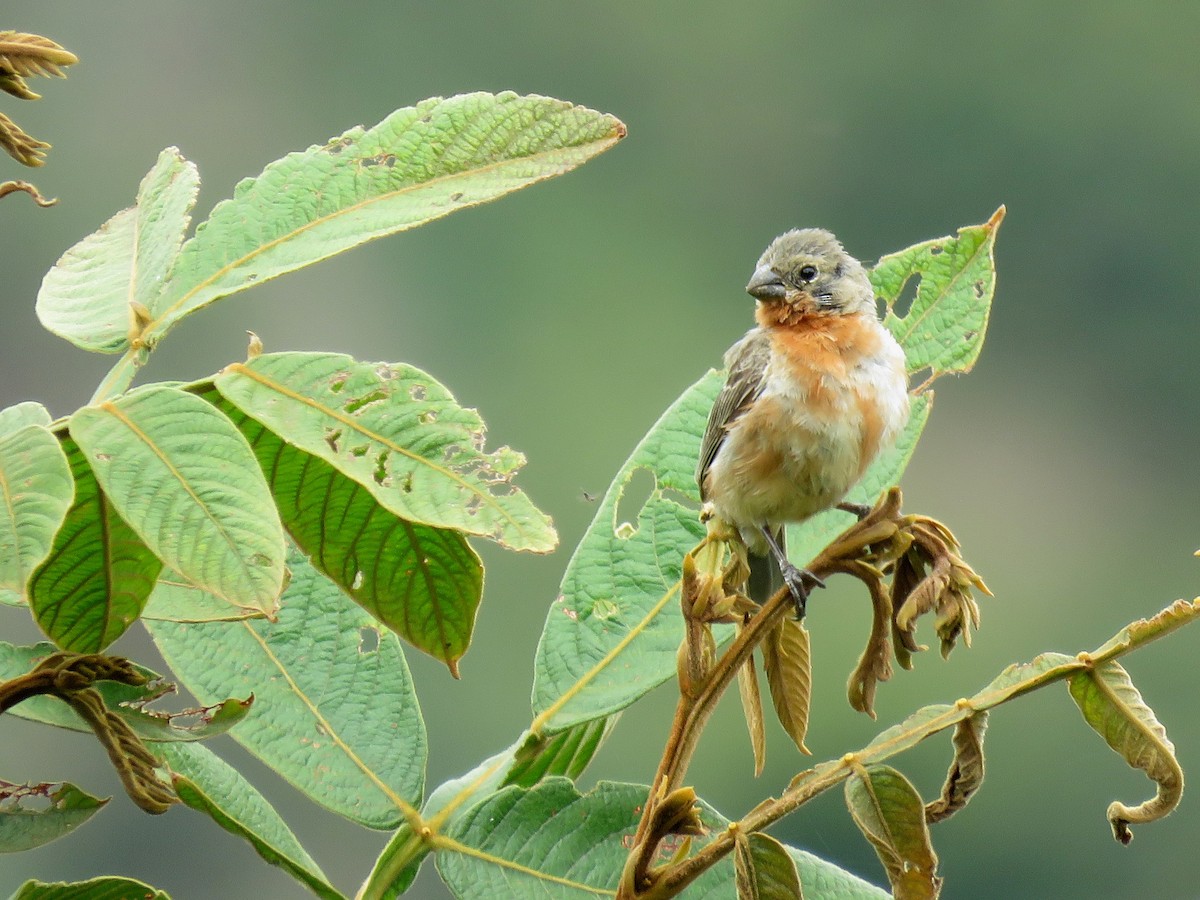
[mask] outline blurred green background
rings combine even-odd
[[[749,325],[752,303],[741,289],[765,243],[789,226],[828,226],[863,260],[985,220],[1001,202],[1009,211],[998,241],[999,280],[987,346],[973,375],[939,383],[937,408],[904,482],[908,507],[949,521],[995,592],[974,647],[943,662],[932,651],[880,689],[877,724],[847,709],[843,685],[868,630],[864,596],[837,582],[810,604],[817,684],[810,745],[819,760],[858,746],[917,706],[974,692],[1006,665],[1048,649],[1071,652],[1096,646],[1123,624],[1197,592],[1197,442],[1196,291],[1190,282],[1200,208],[1200,109],[1195,62],[1200,5],[1165,2],[1036,3],[586,2],[339,3],[110,1],[102,4],[47,2],[7,12],[0,27],[47,34],[81,56],[66,82],[38,80],[41,103],[0,103],[30,133],[56,144],[44,169],[30,174],[2,159],[0,177],[32,177],[60,206],[42,211],[17,195],[0,205],[5,321],[0,405],[36,397],[61,416],[84,402],[112,359],[85,355],[39,328],[32,307],[42,275],[69,246],[127,204],[161,148],[173,144],[198,164],[203,180],[198,216],[271,160],[426,97],[479,89],[545,93],[617,114],[630,128],[621,145],[571,175],[286,277],[190,319],[156,352],[146,378],[198,378],[243,355],[249,328],[271,349],[328,349],[421,365],[489,421],[492,438],[529,454],[522,485],[559,523],[563,549],[550,557],[517,557],[482,546],[489,577],[476,640],[457,683],[435,662],[410,655],[431,734],[431,787],[508,744],[528,722],[532,653],[566,559],[594,512],[583,493],[598,494],[657,414]],[[1092,735],[1061,688],[1032,696],[994,713],[988,737],[988,780],[968,808],[934,833],[949,897],[1196,897],[1200,806],[1191,795],[1168,821],[1140,828],[1132,847],[1116,846],[1103,815],[1109,800],[1141,801],[1153,787]],[[7,718],[0,725],[0,776],[12,780],[70,780],[116,800],[77,835],[0,863],[0,894],[32,876],[54,881],[114,872],[142,878],[178,897],[303,897],[303,890],[205,819],[179,808],[156,820],[133,810],[95,743]],[[735,816],[807,766],[776,727],[769,735],[768,771],[756,782],[735,699],[721,708],[692,771],[701,796]],[[259,782],[339,888],[353,892],[385,840],[316,809],[224,738],[214,746]],[[1175,743],[1187,773],[1200,772],[1200,722],[1192,683],[1200,631],[1185,631],[1127,661]],[[673,704],[665,688],[628,712],[587,776],[645,782],[652,774]],[[883,872],[832,793],[782,823],[774,833],[879,882]],[[951,750],[946,736],[896,761],[928,794],[939,788]],[[37,636],[24,613],[4,611],[1,634],[17,642]],[[129,635],[116,649],[155,664],[145,640]],[[445,897],[428,866],[411,895]]]

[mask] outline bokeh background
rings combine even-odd
[[[476,640],[457,683],[436,663],[411,655],[431,738],[431,787],[508,744],[528,722],[532,653],[563,567],[611,476],[658,413],[748,326],[752,304],[741,288],[766,241],[793,225],[829,226],[865,261],[1009,208],[998,242],[999,280],[987,345],[972,375],[939,383],[937,408],[904,482],[908,507],[948,520],[995,592],[974,647],[943,662],[932,651],[880,689],[877,724],[847,709],[843,683],[866,635],[866,604],[854,590],[836,583],[810,603],[817,681],[810,745],[820,760],[856,747],[915,707],[973,693],[1009,662],[1095,647],[1123,624],[1198,592],[1196,334],[1195,235],[1200,219],[1200,109],[1195,62],[1200,5],[1166,2],[1041,3],[591,2],[328,3],[110,0],[103,4],[48,2],[7,11],[0,27],[47,34],[81,56],[66,82],[38,81],[41,103],[2,98],[4,111],[55,147],[35,182],[61,205],[40,211],[18,194],[0,205],[3,258],[0,405],[36,397],[61,416],[84,402],[112,359],[86,355],[40,329],[32,308],[41,277],[65,249],[126,205],[162,147],[175,144],[201,168],[200,214],[273,159],[427,97],[477,89],[546,93],[617,114],[630,126],[625,142],[573,174],[264,285],[189,320],[155,354],[146,378],[198,378],[243,355],[249,328],[273,349],[330,349],[426,367],[487,418],[493,439],[529,454],[522,485],[558,521],[564,548],[550,557],[516,557],[482,546],[489,577]],[[1115,845],[1103,814],[1110,799],[1138,802],[1153,788],[1087,729],[1063,689],[1037,693],[992,714],[987,781],[968,808],[934,832],[948,898],[1200,897],[1200,803],[1191,795],[1168,821],[1140,828],[1132,847]],[[68,839],[0,862],[0,894],[32,876],[54,881],[114,872],[142,878],[180,898],[304,896],[304,890],[206,820],[182,808],[154,820],[132,809],[93,742],[7,718],[0,725],[0,775],[11,780],[73,780],[96,793],[119,795],[96,820]],[[734,699],[716,717],[692,772],[701,795],[737,816],[808,763],[773,729],[766,772],[757,782]],[[262,786],[338,886],[353,892],[386,839],[316,809],[225,738],[215,746]],[[1168,729],[1188,773],[1200,772],[1200,718],[1194,686],[1200,631],[1186,631],[1127,660],[1136,680]],[[629,711],[585,779],[648,780],[667,728],[673,698],[663,689]],[[775,834],[880,882],[878,862],[832,793],[781,824]],[[939,788],[951,752],[947,735],[895,761],[928,793]],[[37,636],[24,613],[0,609],[0,635],[18,642]],[[447,896],[428,865],[412,896]],[[154,664],[147,642],[131,635],[116,647]],[[28,174],[0,158],[0,177]]]

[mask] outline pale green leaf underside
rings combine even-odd
[[[71,784],[16,785],[0,780],[0,853],[19,852],[41,846],[66,835],[88,820],[109,801],[90,795]]]
[[[113,353],[126,349],[131,325],[131,300],[149,308],[166,284],[171,266],[179,251],[199,185],[197,169],[172,147],[164,150],[139,187],[135,206],[116,214],[98,230],[69,249],[44,278],[35,307],[43,326],[86,350]]]
[[[94,685],[108,709],[117,713],[141,739],[158,742],[196,741],[222,734],[244,719],[251,707],[250,700],[222,699],[205,710],[185,710],[178,713],[165,713],[143,707],[172,690],[173,686],[164,684],[159,675],[138,665],[137,670],[147,677],[149,683],[140,687],[109,681],[99,681]],[[90,734],[92,730],[63,700],[50,696],[36,696],[25,700],[10,709],[10,714],[29,720]],[[58,648],[45,642],[29,646],[17,646],[0,641],[0,680],[12,679],[28,672]]]
[[[355,128],[321,146],[293,153],[269,165],[258,177],[241,181],[232,199],[221,202],[183,248],[167,291],[150,307],[155,319],[149,334],[151,340],[181,317],[217,299],[373,239],[403,230],[571,170],[615,143],[624,133],[624,125],[610,116],[546,97],[477,93],[443,99],[436,98],[396,111],[371,129]]]
[[[610,896],[615,891],[646,794],[644,786],[603,783],[582,796],[568,779],[552,778],[529,790],[509,786],[466,812],[447,832],[448,843],[437,850],[437,869],[459,900],[526,900],[531,897],[577,900]],[[808,854],[795,854],[806,896],[831,900],[880,900],[888,895],[858,878]],[[734,867],[728,856],[679,895],[687,900],[728,900],[732,893]],[[710,808],[702,806],[703,819],[714,835],[728,823]]]
[[[0,410],[0,436],[8,435],[29,425],[40,425],[47,426],[51,424],[52,418],[44,405],[35,401],[24,401]]]
[[[523,455],[504,446],[489,453],[482,450],[486,428],[476,411],[461,407],[447,390],[429,375],[410,366],[358,362],[343,354],[319,353],[270,353],[228,367],[213,380],[223,397],[289,443],[325,461],[367,489],[386,509],[407,520],[489,538],[511,549],[545,552],[554,548],[557,537],[550,522],[510,480],[524,463]]]
[[[24,596],[32,572],[50,555],[53,539],[72,502],[74,490],[68,461],[57,439],[43,424],[30,424],[0,437],[0,588]]]
[[[373,828],[394,828],[401,820],[401,808],[418,806],[423,786],[426,745],[424,726],[407,666],[397,637],[378,628],[368,614],[348,599],[296,552],[287,559],[293,574],[275,623],[265,620],[192,624],[146,622],[154,639],[177,678],[203,702],[218,696],[256,694],[254,712],[234,733],[234,738],[317,802],[347,818]]]
[[[201,744],[173,744],[155,748],[175,775],[174,785],[182,803],[209,816],[223,829],[250,842],[257,853],[267,862],[278,866],[311,889],[319,897],[337,900],[343,896],[331,886],[324,874],[273,807],[242,775]]]
[[[248,444],[228,419],[203,400],[178,388],[152,385],[111,401],[77,411],[70,419],[70,435],[79,443],[110,503],[161,561],[191,582],[236,606],[270,611],[276,607],[284,576],[284,544],[282,527],[267,484]]]
[[[144,619],[189,623],[216,621],[235,621],[265,617],[262,612],[245,608],[233,607],[210,593],[192,585],[176,573],[162,572],[155,583],[141,614]]]

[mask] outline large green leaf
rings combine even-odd
[[[233,607],[208,592],[196,587],[174,573],[165,570],[157,580],[142,612],[142,616],[147,619],[189,623],[216,621],[235,621],[264,617],[263,612],[244,608]]]
[[[370,491],[320,458],[295,447],[240,410],[209,386],[197,392],[227,414],[248,440],[268,480],[284,526],[314,565],[379,621],[423,651],[445,662],[457,677],[457,663],[469,645],[483,586],[483,569],[478,557],[460,532],[411,522],[396,515],[381,505]]]
[[[78,410],[70,419],[70,434],[81,447],[110,503],[160,560],[192,582],[232,604],[270,611],[276,607],[284,578],[284,544],[282,528],[267,483],[245,439],[226,417],[198,397],[175,387],[151,385],[111,401]]]
[[[284,440],[320,458],[370,491],[379,503],[403,519],[494,539],[508,548],[544,552],[554,548],[557,538],[548,518],[510,481],[525,462],[523,454],[506,447],[484,453],[485,426],[476,411],[459,406],[449,391],[429,375],[409,365],[358,362],[340,353],[267,353],[226,368],[213,381],[224,397]]]
[[[330,885],[324,874],[273,807],[242,775],[201,744],[173,744],[157,748],[174,774],[172,781],[180,800],[187,806],[211,817],[221,828],[248,841],[263,860],[282,868],[325,900],[339,900],[343,896]]]
[[[687,390],[659,419],[618,473],[569,564],[558,598],[548,614],[535,663],[534,704],[540,723],[553,730],[620,710],[654,687],[675,676],[682,621],[677,603],[681,558],[705,533],[697,518],[699,497],[693,474],[707,415],[722,383],[722,373],[710,372]],[[992,287],[992,246],[1001,213],[985,225],[963,230],[961,248],[949,237],[927,244],[898,271],[886,256],[875,280],[889,311],[884,322],[898,334],[910,374],[932,368],[933,375],[960,369],[966,356],[943,357],[930,354],[928,328],[935,328],[936,340],[945,348],[978,347],[983,338]],[[913,397],[910,418],[895,446],[877,458],[846,499],[862,503],[875,502],[882,490],[897,483],[928,420],[934,394],[921,386]],[[848,513],[833,510],[787,529],[788,557],[803,566],[853,521]],[[911,316],[901,320],[890,311],[907,278],[919,273],[925,296],[917,313],[922,327]],[[656,483],[634,519],[621,506],[622,496],[639,470],[649,471]],[[977,292],[975,271],[983,265],[988,276]],[[969,306],[973,314],[956,314]],[[963,287],[964,272],[971,274]]]
[[[508,787],[475,806],[456,821],[437,845],[437,866],[445,881],[460,900],[525,900],[530,897],[573,899],[611,896],[617,885],[648,789],[642,786],[603,782],[586,794],[580,794],[569,780],[556,778],[542,782],[530,790]],[[793,851],[807,900],[879,900],[887,894],[810,854]],[[732,896],[734,879],[732,860],[727,856],[679,895],[687,900],[723,900]],[[718,814],[702,805],[702,817],[711,834],[718,834],[728,823]]]
[[[11,896],[9,900],[171,900],[166,893],[136,880],[114,876],[103,876],[82,882],[67,882],[46,883],[33,880],[27,881]]]
[[[0,853],[23,851],[41,846],[66,835],[88,820],[109,801],[94,797],[67,783],[55,784],[18,785],[0,780]]]
[[[8,435],[30,425],[38,425],[49,426],[53,420],[44,405],[35,401],[24,401],[0,410],[0,435]]]
[[[50,554],[54,536],[65,518],[73,497],[71,470],[65,455],[54,435],[43,424],[29,424],[13,432],[0,435],[0,589],[24,595],[33,572]]]
[[[153,671],[140,666],[134,667],[148,679],[146,685],[136,686],[110,681],[97,681],[94,686],[101,696],[107,709],[118,714],[142,740],[165,742],[202,740],[225,732],[244,718],[251,708],[253,698],[248,696],[246,700],[223,699],[204,709],[189,709],[174,713],[166,713],[148,707],[153,702],[175,690]],[[25,699],[7,712],[21,718],[81,732],[91,732],[91,728],[64,702],[57,697],[41,695]],[[0,682],[26,674],[58,648],[48,643],[20,647],[0,641]]]
[[[98,230],[67,251],[45,277],[35,306],[43,326],[84,349],[109,353],[121,352],[129,346],[130,327],[135,325],[131,303],[150,309],[163,289],[182,242],[199,184],[197,169],[173,148],[166,148],[140,185],[135,205],[116,214]]]
[[[62,436],[62,448],[68,460],[74,484],[74,501],[54,539],[51,554],[32,576],[29,592],[31,610],[40,627],[58,646],[79,652],[99,652],[122,634],[139,617],[163,564],[117,513],[100,486],[81,448],[68,436]]]
[[[532,787],[543,779],[559,776],[575,779],[581,774],[615,723],[615,718],[589,722],[551,735],[534,735],[527,732],[507,749],[486,759],[468,773],[445,782],[430,793],[421,814],[431,828],[442,830],[475,805],[506,786]],[[358,895],[363,900],[394,900],[408,889],[429,850],[426,842],[416,836],[406,823],[400,827],[382,851]]]
[[[610,116],[546,97],[475,93],[443,99],[436,98],[396,111],[370,130],[355,128],[323,145],[293,153],[269,165],[258,177],[241,181],[232,199],[219,203],[182,250],[170,284],[150,308],[154,319],[146,335],[152,342],[181,317],[224,296],[317,261],[367,241],[406,229],[574,169],[624,136],[625,126]]]
[[[350,819],[373,828],[395,828],[404,812],[420,804],[426,756],[425,730],[407,666],[397,637],[379,630],[372,619],[315,570],[302,555],[293,552],[287,561],[293,574],[276,621],[254,620],[192,624],[146,622],[151,634],[173,672],[201,702],[233,692],[256,694],[255,710],[233,734],[236,739],[315,801]]]

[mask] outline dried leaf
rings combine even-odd
[[[964,806],[983,783],[984,771],[983,741],[988,721],[986,712],[980,712],[975,715],[958,723],[953,736],[954,756],[939,798],[925,806],[926,823],[932,824],[948,818]]]
[[[763,709],[754,656],[750,655],[737,672],[740,699],[750,738],[754,760],[754,774],[757,778],[762,772],[765,762],[765,735]]]
[[[25,181],[15,180],[11,180],[0,183],[0,198],[16,192],[26,192],[36,204],[42,207],[49,207],[58,203],[57,199],[49,199],[43,196],[35,185]]]
[[[867,713],[872,719],[876,718],[873,703],[878,682],[890,679],[892,672],[889,659],[890,647],[889,635],[892,624],[892,611],[891,598],[878,577],[863,581],[868,586],[872,600],[873,616],[871,632],[867,643],[857,665],[850,675],[847,686],[848,700],[851,707],[857,711]]]
[[[44,164],[45,152],[51,145],[33,138],[8,117],[0,112],[0,146],[14,158],[23,164],[32,167],[38,167]]]
[[[735,836],[734,858],[735,864],[735,880],[738,900],[803,900],[799,875],[794,861],[783,845],[768,835],[759,832],[748,834],[739,830]]]
[[[40,99],[40,95],[32,91],[21,76],[14,73],[0,73],[0,90],[20,99],[31,100]]]
[[[1183,773],[1164,727],[1144,701],[1124,668],[1114,661],[1108,661],[1068,677],[1068,689],[1087,721],[1129,765],[1142,770],[1157,783],[1156,796],[1133,808],[1115,801],[1108,808],[1107,815],[1115,837],[1122,844],[1129,844],[1133,836],[1128,826],[1155,821],[1168,815],[1178,804],[1183,787]]]
[[[858,765],[846,783],[845,793],[847,804],[855,823],[874,848],[886,870],[896,900],[936,900],[940,892],[942,879],[936,875],[938,860],[932,847],[921,798],[911,783],[898,770],[882,765],[864,766]]]
[[[26,77],[39,75],[65,77],[61,67],[78,62],[78,58],[55,42],[42,36],[12,31],[0,31],[0,74],[13,74]]]
[[[811,660],[809,635],[803,624],[791,619],[784,619],[770,631],[761,646],[771,695],[778,719],[802,753],[812,754],[803,743],[808,725],[811,700]]]

